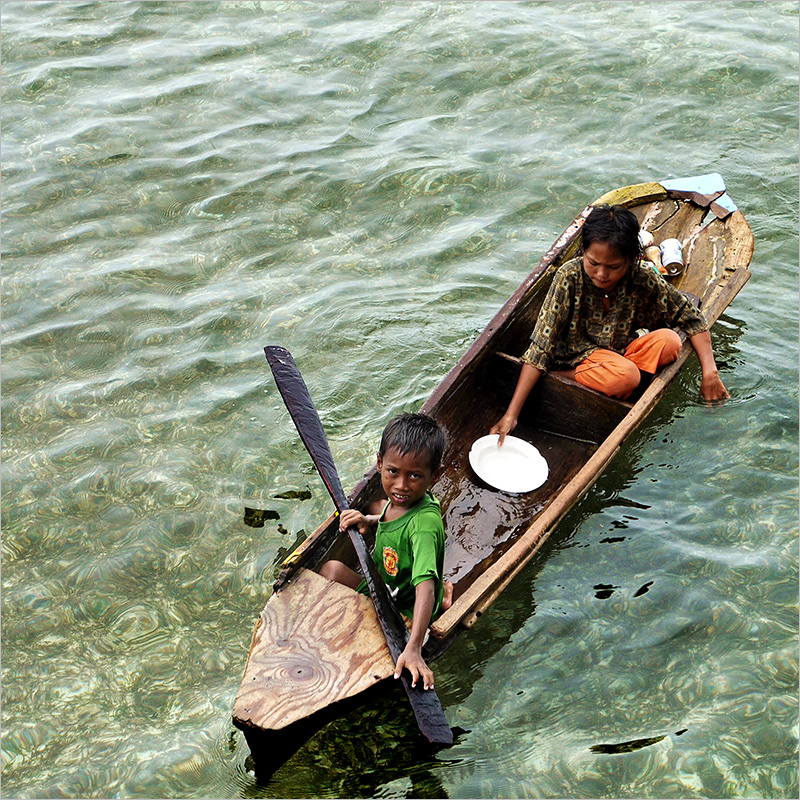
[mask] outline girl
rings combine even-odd
[[[729,396],[716,367],[706,320],[690,301],[652,269],[642,264],[638,221],[632,212],[621,206],[600,205],[594,208],[586,219],[581,232],[582,255],[563,264],[556,272],[534,328],[514,394],[505,413],[489,432],[499,435],[499,445],[516,426],[519,414],[528,396],[542,374],[552,367],[583,385],[624,400],[640,385],[643,373],[651,378],[659,368],[674,361],[683,346],[675,328],[685,331],[698,355],[702,369],[701,396],[708,402],[723,400]]]

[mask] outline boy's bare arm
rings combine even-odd
[[[404,667],[408,669],[412,676],[412,687],[416,686],[417,680],[421,677],[425,689],[434,688],[434,675],[422,657],[421,652],[426,632],[431,620],[435,599],[435,582],[432,578],[417,584],[415,591],[415,600],[412,626],[408,642],[403,652],[397,660],[394,678],[399,678]]]

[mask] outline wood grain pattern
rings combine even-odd
[[[272,595],[261,614],[253,636],[250,654],[234,709],[234,720],[240,726],[279,729],[337,702],[360,693],[393,674],[394,666],[369,598],[341,585],[330,581],[309,570],[301,569],[281,591]]]

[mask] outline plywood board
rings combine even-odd
[[[267,729],[283,728],[335,703],[360,693],[393,674],[394,665],[370,599],[342,585],[332,582],[312,571],[302,569],[279,591],[272,595],[259,617],[243,679],[234,709],[234,719],[241,725]]]

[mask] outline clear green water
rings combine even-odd
[[[4,797],[798,797],[798,593],[798,7],[779,2],[539,3],[3,2],[2,9],[2,791]],[[346,487],[369,466],[384,421],[398,410],[416,409],[576,213],[601,193],[624,184],[719,171],[757,236],[752,279],[714,330],[714,345],[732,401],[713,411],[698,403],[696,360],[546,546],[475,628],[437,663],[437,688],[451,722],[466,731],[448,752],[422,754],[405,701],[396,694],[326,728],[266,784],[255,781],[244,740],[230,719],[253,628],[282,555],[329,513],[329,501],[277,395],[260,348],[278,342],[293,351],[320,410]],[[244,507],[273,511],[262,529],[244,525]]]

